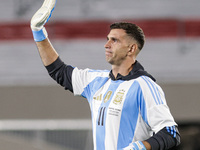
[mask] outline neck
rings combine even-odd
[[[115,78],[116,78],[118,73],[124,76],[128,75],[131,70],[133,69],[133,65],[135,62],[136,61],[130,63],[124,64],[119,65],[121,66],[112,65],[112,72]]]

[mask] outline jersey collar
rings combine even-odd
[[[133,69],[130,71],[128,75],[124,76],[119,73],[118,72],[116,79],[114,76],[111,69],[111,71],[110,71],[109,75],[112,80],[129,80],[137,78],[140,76],[144,75],[149,77],[154,81],[156,81],[154,77],[145,71],[142,65],[136,60],[136,61],[133,65]]]

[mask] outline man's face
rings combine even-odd
[[[130,47],[129,46],[130,38],[125,32],[123,29],[112,29],[108,35],[107,37],[107,41],[104,47],[105,47],[105,53],[107,62],[108,62],[112,65],[116,65],[118,66],[126,59],[127,55],[128,52]]]

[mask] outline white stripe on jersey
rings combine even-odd
[[[125,101],[126,95],[129,90],[130,86],[133,84],[134,80],[130,80],[132,81],[125,81],[121,83],[115,92],[115,93],[112,98],[108,109],[116,109],[113,111],[117,111],[118,113],[118,117],[113,117],[113,115],[111,115],[107,114],[106,119],[106,127],[105,146],[105,150],[115,150],[117,149],[118,135],[119,130],[120,126],[121,116],[123,105]],[[122,102],[120,105],[116,105],[114,102],[116,99],[118,93],[121,92],[122,88],[124,90]],[[113,126],[111,126],[113,123],[114,121],[115,125]],[[113,142],[111,145],[110,141],[114,141]]]
[[[132,142],[140,141],[144,141],[142,140],[146,139],[150,138],[153,134],[153,132],[150,127],[146,124],[141,115],[142,114],[139,114],[137,124],[135,131],[135,135],[136,135],[138,136],[134,136]]]

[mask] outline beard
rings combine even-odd
[[[107,58],[106,56],[106,60],[109,64],[118,66],[122,64],[121,63],[126,59],[126,56],[124,57],[125,56],[121,57],[117,57],[113,56],[115,57],[109,57]]]

